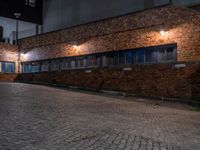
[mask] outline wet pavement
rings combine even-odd
[[[29,150],[36,149],[47,150],[45,149],[54,150],[58,149],[63,150],[150,150],[178,150],[182,149],[195,150],[200,150],[200,112],[191,111],[186,107],[178,106],[174,106],[174,104],[162,105],[152,103],[140,102],[136,99],[132,98],[128,100],[122,97],[112,97],[98,94],[78,92],[61,89],[42,86],[17,83],[0,83],[0,150],[21,150],[25,149]]]

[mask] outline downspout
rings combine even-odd
[[[17,46],[18,50],[18,72],[16,73],[20,74],[20,69],[21,61],[20,63],[21,59],[21,50],[18,42]]]

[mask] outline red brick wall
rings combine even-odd
[[[0,82],[4,81],[8,82],[12,82],[16,81],[16,80],[18,76],[18,74],[1,74],[0,72]]]
[[[97,22],[79,26],[74,27],[34,37],[27,38],[20,41],[20,50],[27,54],[22,57],[22,61],[32,61],[36,60],[53,58],[58,57],[71,56],[83,54],[87,54],[105,51],[110,51],[131,48],[145,47],[165,44],[172,43],[177,43],[178,49],[178,61],[200,61],[200,16],[199,12],[191,9],[175,6],[167,6],[164,7],[148,10],[124,16],[109,19]],[[164,35],[161,35],[160,32],[163,28],[166,31]],[[73,45],[77,43],[79,47],[74,49]],[[164,27],[162,25],[164,22]]]
[[[29,81],[35,81],[49,83],[63,84],[68,86],[70,85],[87,88],[91,88],[99,90],[114,90],[131,93],[135,94],[139,96],[146,96],[150,97],[155,96],[159,97],[176,98],[187,99],[200,100],[200,63],[187,63],[185,68],[176,68],[174,64],[147,65],[137,65],[133,66],[131,71],[124,71],[123,68],[112,68],[96,69],[92,69],[92,73],[88,73],[83,70],[74,70],[58,72],[43,73],[29,74],[23,74],[19,76],[18,80]]]
[[[0,44],[0,61],[2,61],[15,62],[16,66],[15,67],[17,73],[18,71],[18,57],[19,59],[18,54],[18,46],[9,44],[1,43]]]
[[[42,35],[24,39],[19,42],[20,51],[26,55],[21,55],[21,60],[22,62],[69,56],[109,51],[114,51],[123,49],[145,47],[173,43],[177,43],[178,49],[178,61],[200,61],[200,16],[199,12],[186,8],[174,6],[168,6],[149,10],[124,16],[118,17],[84,25],[74,27]],[[132,93],[143,96],[152,96],[176,98],[183,98],[196,100],[200,100],[200,64],[191,62],[186,64],[186,68],[175,68],[173,64],[141,65],[137,65],[133,66],[131,71],[123,71],[123,68],[113,68],[93,69],[91,73],[87,73],[83,70],[73,70],[58,72],[27,74],[22,74],[18,76],[16,80],[31,81],[37,81],[51,83],[56,83],[68,85],[73,85],[87,88],[115,90]],[[165,34],[159,33],[163,29],[165,30]],[[73,47],[76,43],[79,47]]]

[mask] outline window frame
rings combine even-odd
[[[35,63],[40,62],[39,66],[40,66],[39,72],[44,72],[46,71],[42,71],[42,63],[46,61],[47,62],[49,62],[48,67],[48,72],[67,70],[82,69],[108,67],[124,67],[134,65],[156,64],[163,63],[170,63],[177,62],[177,44],[168,44],[166,45],[161,45],[148,47],[132,49],[127,49],[123,50],[106,52],[93,54],[76,56],[72,56],[60,58],[51,59],[36,61],[30,62],[26,62],[22,63],[22,72],[25,73],[32,73],[32,63]],[[173,53],[169,53],[173,59],[169,60],[165,59],[167,58],[167,49],[170,49],[170,47],[173,51]],[[52,65],[53,62],[57,62],[58,68],[53,70]],[[159,58],[159,51],[162,50],[165,52],[160,56],[162,56],[160,61]],[[148,61],[148,52],[150,51],[154,52],[153,53],[149,55],[150,61]],[[81,65],[79,64],[80,62],[78,61],[82,61]],[[27,67],[28,64],[28,69],[24,67]],[[75,64],[72,64],[72,60],[73,62]],[[141,61],[139,59],[140,57]]]
[[[15,65],[16,65],[15,62],[4,61],[0,61],[0,65],[1,69],[0,68],[0,73],[11,74],[15,73],[15,68],[16,70]],[[8,68],[7,64],[8,65],[10,65],[9,68],[10,68],[8,72],[8,70],[7,66]]]

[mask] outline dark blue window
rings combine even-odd
[[[152,48],[149,48],[145,49],[145,63],[155,63],[156,62],[155,55],[155,50]]]
[[[87,57],[87,66],[90,67],[94,67],[96,63],[96,61],[95,56],[91,56],[93,55]]]
[[[36,73],[36,72],[40,72],[40,63],[38,62],[34,62],[36,63],[32,63],[31,68],[31,72]]]
[[[166,61],[168,62],[172,62],[176,61],[176,54],[173,47],[166,47]]]
[[[112,61],[112,65],[116,66],[116,65],[120,64],[120,54],[116,52],[112,54],[111,54],[113,58],[112,59],[113,63]]]
[[[51,63],[51,71],[58,71],[60,68],[60,60],[52,60]]]
[[[110,66],[108,65],[113,65],[113,55],[112,54],[108,54],[107,56],[106,54],[107,65]]]
[[[133,53],[130,51],[129,51],[125,53],[125,57],[126,63],[124,64],[128,65],[132,64],[133,60]]]
[[[22,65],[23,69],[23,72],[26,73],[30,73],[31,71],[31,64],[24,64]]]
[[[41,66],[41,72],[44,72],[49,71],[49,61],[46,61],[42,62],[40,68]]]
[[[15,63],[7,62],[2,62],[2,69],[1,69],[3,73],[14,73],[15,71]]]
[[[163,47],[159,47],[157,50],[157,61],[160,63],[165,62],[166,58],[165,52],[165,48]]]
[[[119,65],[125,65],[125,59],[126,61],[125,52],[120,52],[119,55]]]
[[[107,57],[106,55],[102,55],[102,66],[104,67],[108,66],[108,62]]]
[[[101,55],[97,55],[96,58],[96,66],[99,67],[101,66],[102,60],[102,56]]]
[[[77,67],[78,68],[83,68],[84,66],[84,58],[82,57],[78,57],[77,59],[76,57]]]
[[[136,63],[139,64],[143,64],[144,62],[144,50],[137,50],[136,55]]]
[[[132,64],[136,64],[137,61],[136,56],[136,51],[133,51],[132,54]]]
[[[22,71],[26,73],[32,72],[51,71],[56,71],[69,69],[84,68],[89,68],[87,67],[94,68],[99,67],[120,66],[124,66],[134,64],[142,64],[159,63],[163,63],[176,62],[177,60],[176,56],[177,54],[177,45],[175,44],[168,44],[170,45],[165,45],[157,46],[142,48],[126,50],[115,51],[89,55],[63,58],[51,60],[46,60],[38,62],[30,63],[23,63],[23,67]],[[0,69],[0,71],[9,72],[14,72],[14,64],[4,64],[6,63],[2,64],[2,69]]]
[[[88,63],[87,58],[87,57],[84,57],[83,60],[83,65],[86,69],[88,67],[87,63],[88,65],[87,61]]]
[[[176,47],[172,46],[161,46],[157,47],[157,62],[160,63],[175,62],[176,62]]]

